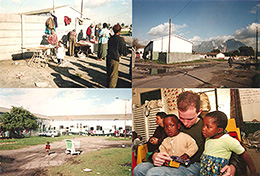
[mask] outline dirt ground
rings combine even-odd
[[[241,66],[240,62],[234,63],[232,68],[229,67],[227,62],[220,61],[208,60],[208,62],[198,63],[193,63],[167,64],[158,64],[150,61],[144,62],[143,60],[137,59],[134,66],[132,78],[133,82],[133,87],[137,88],[146,87],[195,87],[199,88],[216,87],[237,88],[248,87],[260,87],[260,72],[255,70],[253,67],[249,69],[245,69]]]
[[[51,143],[51,154],[47,156],[44,149],[45,145],[40,145],[32,146],[25,148],[21,149],[4,151],[0,151],[0,157],[1,161],[0,170],[0,175],[17,176],[32,175],[36,175],[43,172],[43,170],[50,166],[56,166],[64,164],[67,161],[74,161],[72,160],[78,156],[76,155],[69,155],[65,154],[66,144],[64,140],[59,142],[55,142]],[[80,138],[75,138],[72,140],[80,142],[80,149],[82,153],[86,153],[92,151],[99,150],[103,148],[109,148],[122,147],[122,144],[129,148],[131,145],[131,141],[113,141],[105,140],[106,137],[82,137]]]
[[[3,88],[103,88],[107,87],[106,66],[106,60],[98,61],[97,62],[96,55],[91,55],[88,57],[84,58],[65,56],[65,62],[62,67],[58,67],[56,59],[50,60],[47,67],[35,66],[36,67],[28,66],[29,59],[17,60],[1,60],[0,85]],[[131,84],[130,55],[126,57],[122,57],[119,68],[119,77],[117,87],[120,88],[130,88]],[[19,78],[20,74],[22,76]]]

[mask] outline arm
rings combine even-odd
[[[250,156],[245,152],[243,152],[242,155],[243,158],[246,162],[250,170],[250,176],[257,176],[258,175],[256,171],[256,168]]]

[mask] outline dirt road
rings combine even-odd
[[[211,61],[206,63],[188,64],[168,65],[164,65],[153,63],[144,63],[140,62],[135,63],[135,67],[133,70],[133,87],[138,88],[154,88],[158,87],[159,88],[163,87],[167,88],[204,87],[204,88],[211,87],[225,87],[229,88],[246,87],[260,87],[260,72],[252,69],[248,70],[243,69],[240,65],[236,65],[234,64],[233,68],[229,68],[228,63],[224,62]]]
[[[73,160],[78,155],[69,155],[65,154],[65,147],[66,149],[65,141],[61,141],[59,142],[55,142],[51,143],[51,152],[55,152],[47,156],[44,149],[45,145],[41,145],[31,146],[30,147],[16,150],[0,151],[1,166],[0,175],[16,176],[33,175],[42,171],[40,170],[49,166],[55,166],[64,164],[67,160]],[[80,142],[80,149],[85,153],[96,150],[99,150],[103,148],[122,147],[123,144],[128,147],[131,146],[131,141],[112,141],[106,140],[105,141],[106,137],[83,137],[79,138],[75,138],[72,140]]]
[[[29,59],[25,60],[4,60],[0,61],[1,66],[0,79],[0,86],[4,88],[67,88],[104,88],[107,86],[106,65],[106,60],[97,61],[95,55],[90,55],[89,57],[83,58],[65,56],[65,63],[63,67],[58,67],[56,63],[57,61],[55,58],[54,61],[51,60],[46,68],[42,67],[29,67],[28,64]],[[130,55],[127,57],[122,57],[119,67],[119,71],[118,88],[131,88],[130,59]],[[18,77],[19,75],[23,75],[19,78]]]

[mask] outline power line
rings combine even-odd
[[[193,0],[190,0],[177,14],[172,18],[174,18],[180,14],[192,1]]]

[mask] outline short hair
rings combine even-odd
[[[119,32],[120,30],[121,32],[121,26],[118,24],[113,26],[113,30],[115,34]]]
[[[103,28],[107,28],[108,27],[107,23],[103,23]]]
[[[166,117],[168,115],[164,112],[157,112],[156,115],[157,116],[161,117],[162,119]]]
[[[177,120],[177,124],[180,122],[178,117],[174,114],[169,114],[165,116],[164,119],[169,118],[167,117],[172,117]]]
[[[211,112],[205,115],[207,116],[204,117],[208,116],[206,117],[210,117],[214,119],[217,126],[217,127],[225,129],[227,125],[228,119],[227,121],[227,117],[225,113],[221,111],[215,111]]]
[[[198,94],[191,91],[187,91],[180,93],[177,100],[177,104],[178,110],[185,111],[186,111],[191,107],[192,107],[196,108],[196,112],[198,113],[200,109],[200,96]]]

